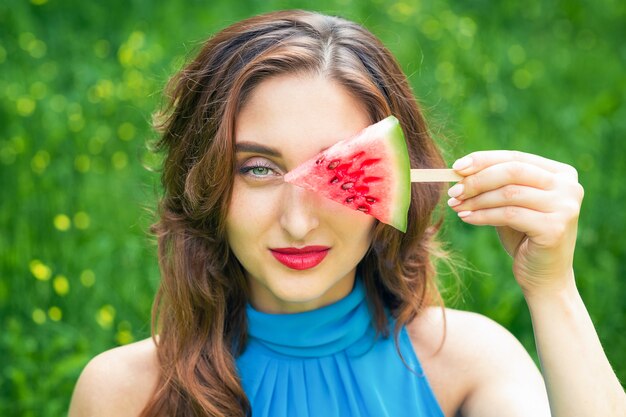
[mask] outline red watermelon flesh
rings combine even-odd
[[[398,121],[393,115],[368,127],[352,138],[338,142],[286,174],[284,180],[289,183],[311,190],[351,208],[373,216],[382,222],[390,225],[405,233],[407,225],[407,218],[411,192],[410,173],[410,163],[406,144],[402,130]]]

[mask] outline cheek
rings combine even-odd
[[[241,193],[241,189],[235,182],[233,189],[226,220],[226,231],[229,245],[236,250],[240,246],[241,242],[245,242],[245,231],[249,222],[250,213],[246,205],[245,193]]]
[[[241,240],[253,236],[259,236],[259,232],[271,221],[273,217],[272,198],[265,193],[252,189],[248,189],[235,181],[226,220],[226,229],[229,242],[231,246],[241,244]]]
[[[326,199],[327,202],[324,208],[325,217],[327,224],[332,225],[333,229],[354,243],[367,248],[371,242],[377,221],[374,217],[358,212],[340,204]]]
[[[362,242],[363,248],[368,249],[373,239],[374,231],[377,221],[374,217],[366,215],[359,213],[355,213],[358,217],[350,227],[350,232],[354,235],[358,235],[359,240]]]

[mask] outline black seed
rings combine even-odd
[[[355,197],[356,196],[351,196],[347,198],[346,198],[345,202],[348,203],[352,203],[354,201]]]
[[[342,184],[341,188],[345,190],[347,190],[353,187],[354,186],[354,182],[347,182],[343,184]]]
[[[316,160],[316,164],[319,165],[324,162],[325,158],[324,160],[324,157],[322,157]]]
[[[377,200],[378,199],[371,197],[367,196],[365,197],[367,202],[372,203],[376,202]]]
[[[365,206],[361,206],[357,207],[357,210],[361,211],[365,213],[369,213],[369,207]]]
[[[342,161],[338,160],[332,160],[327,167],[327,169],[332,170],[336,168],[340,163]]]
[[[334,184],[338,182],[339,182],[339,178],[335,176],[336,177],[334,177],[330,180],[330,184]]]

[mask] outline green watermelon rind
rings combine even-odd
[[[397,117],[390,116],[383,122],[390,125],[387,129],[388,144],[393,151],[389,153],[394,167],[393,171],[397,176],[395,183],[397,187],[390,199],[389,203],[392,208],[391,225],[403,232],[406,232],[408,220],[408,211],[411,200],[410,161],[406,141],[401,127]]]

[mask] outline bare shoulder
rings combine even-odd
[[[152,339],[147,339],[106,351],[93,358],[87,365],[80,376],[75,388],[69,412],[69,417],[126,416],[138,416],[149,399],[157,382],[159,372],[156,354],[156,347]]]
[[[421,353],[430,356],[438,352],[448,355],[447,359],[458,359],[465,360],[479,353],[479,357],[484,356],[485,349],[499,351],[504,347],[524,350],[522,346],[508,330],[493,320],[481,314],[447,308],[431,307],[425,310],[414,320],[407,327],[411,339]]]
[[[426,374],[446,416],[491,416],[504,415],[513,416],[532,415],[537,416],[550,415],[543,380],[539,371],[521,343],[505,328],[494,321],[480,314],[457,310],[432,307],[426,310],[407,326],[408,333]]]

